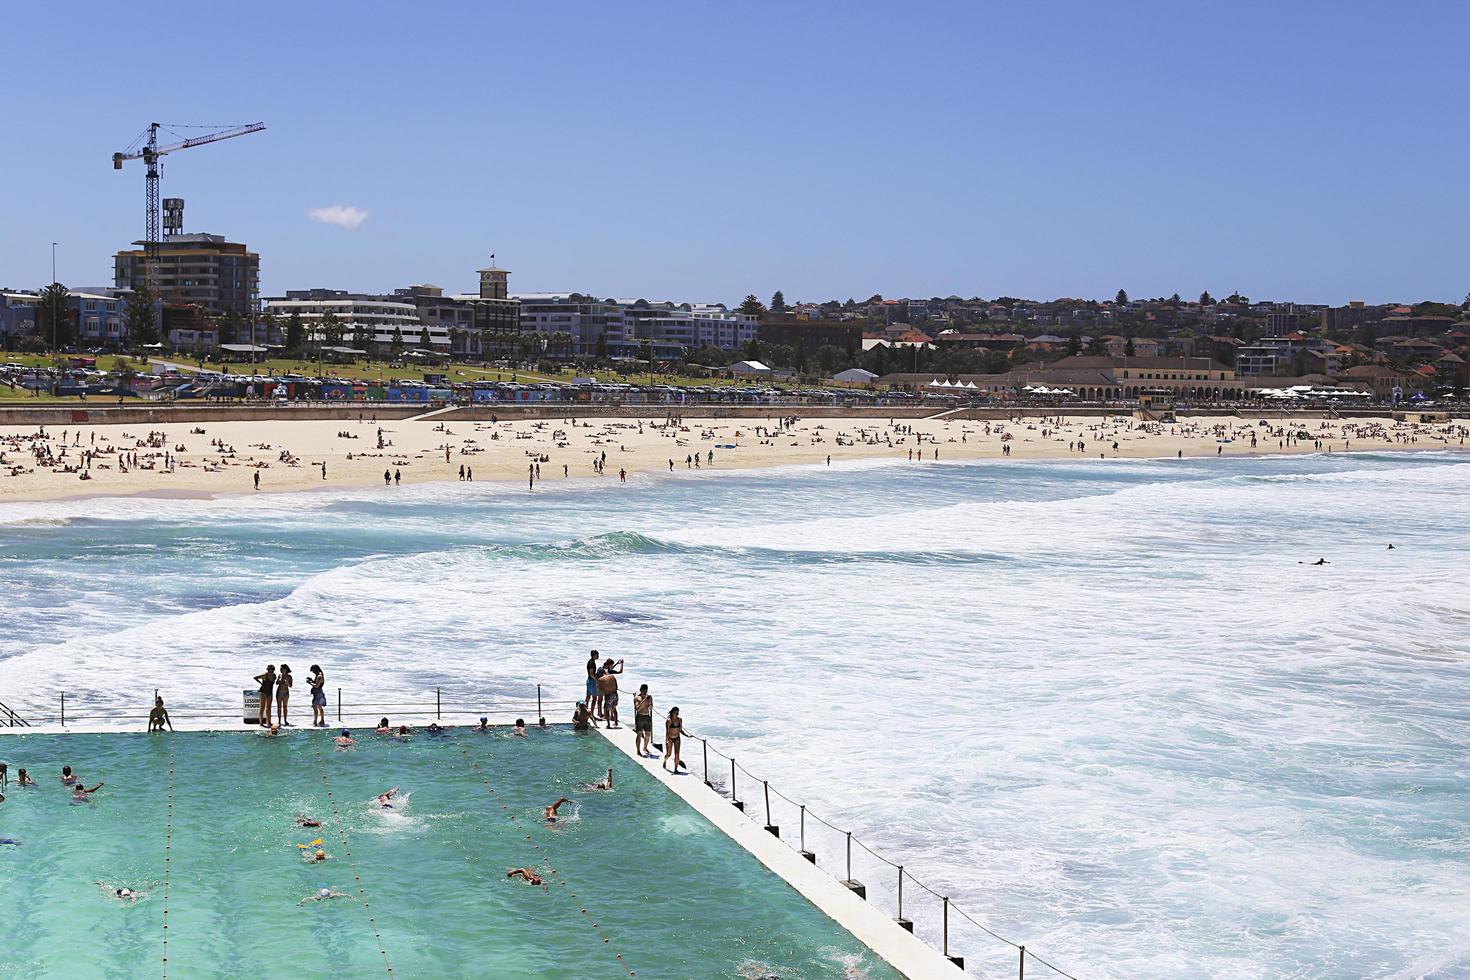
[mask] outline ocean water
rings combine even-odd
[[[142,701],[157,686],[176,704],[234,704],[264,663],[322,664],[348,700],[427,698],[435,687],[522,697],[538,682],[559,699],[577,695],[589,647],[628,661],[626,684],[650,683],[660,712],[678,703],[690,727],[786,794],[891,858],[988,927],[1080,977],[1444,977],[1470,975],[1470,477],[1465,456],[1423,453],[1222,460],[898,463],[662,476],[622,486],[460,484],[211,501],[128,500],[0,505],[0,698],[18,709],[51,704],[60,688],[79,706]],[[959,924],[957,951],[985,973],[1014,970],[1014,952]],[[934,901],[910,884],[905,907],[937,941]],[[823,865],[842,859],[837,842],[807,819]],[[888,872],[860,853],[854,871],[876,889]],[[789,807],[778,817],[785,837],[797,820]]]

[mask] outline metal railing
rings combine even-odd
[[[987,939],[991,946],[1005,945],[1013,952],[1017,978],[1024,980],[1028,961],[1068,980],[1078,978],[983,924],[944,895],[855,836],[783,793],[710,744],[709,740],[686,729],[685,734],[701,742],[701,758],[687,766],[702,765],[704,785],[732,802],[734,806],[811,863],[831,874],[854,894],[886,911],[900,926],[922,939],[963,970],[966,959],[956,951],[965,947],[965,940]],[[988,955],[982,972],[997,973],[1003,968],[998,949],[994,957]],[[711,767],[710,755],[720,759]],[[724,762],[729,764],[727,782]]]
[[[535,694],[520,698],[503,695],[480,697],[464,692],[434,688],[423,701],[346,701],[342,687],[336,687],[324,711],[324,719],[341,723],[356,719],[375,719],[404,714],[453,723],[474,723],[482,716],[508,719],[525,716],[532,723],[544,723],[548,710],[567,722],[577,701],[544,699],[541,685],[536,685]],[[140,727],[145,726],[153,700],[122,701],[114,697],[102,698],[75,695],[60,691],[53,709],[28,710],[25,719],[0,702],[0,727],[33,727],[53,724],[65,727],[92,724],[114,725],[136,719]],[[251,723],[245,716],[243,696],[234,708],[222,702],[196,703],[166,703],[171,721]],[[309,689],[300,689],[290,700],[290,716],[296,719],[292,727],[308,727],[312,716]],[[155,689],[153,697],[166,693]]]
[[[12,709],[7,706],[4,702],[0,702],[0,723],[12,728],[17,727],[31,727],[30,723],[25,719],[20,716]]]

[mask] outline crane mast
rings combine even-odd
[[[158,291],[158,269],[161,250],[160,211],[161,157],[170,153],[264,130],[264,122],[259,122],[223,129],[160,147],[158,139],[159,128],[172,129],[154,121],[147,129],[147,141],[138,149],[113,153],[112,157],[114,170],[121,170],[124,160],[141,159],[145,166],[146,199],[145,212],[145,281],[150,291],[156,295]]]

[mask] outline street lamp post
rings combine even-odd
[[[51,307],[50,314],[53,330],[53,352],[58,350],[57,320],[56,297],[53,289],[51,297]],[[56,248],[58,243],[52,241],[51,246],[52,284],[56,284]]]

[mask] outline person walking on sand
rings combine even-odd
[[[671,709],[666,721],[666,737],[664,749],[663,768],[677,775],[682,764],[680,759],[681,741],[683,730],[683,722],[679,712],[679,708],[676,706]],[[673,762],[672,769],[668,766],[671,758]]]
[[[309,684],[311,692],[311,703],[313,714],[313,727],[328,727],[324,717],[326,704],[326,698],[324,688],[325,679],[324,674],[319,665],[313,664],[309,670]]]
[[[289,665],[282,664],[279,669],[276,685],[276,699],[278,722],[281,727],[292,727],[287,719],[290,691],[293,681]]]
[[[265,672],[255,676],[254,680],[259,684],[259,711],[258,724],[263,727],[269,724],[271,719],[271,704],[276,682],[276,670],[274,665],[268,665]]]
[[[635,720],[635,751],[642,757],[654,758],[651,746],[653,700],[647,684],[642,684],[634,698]]]

